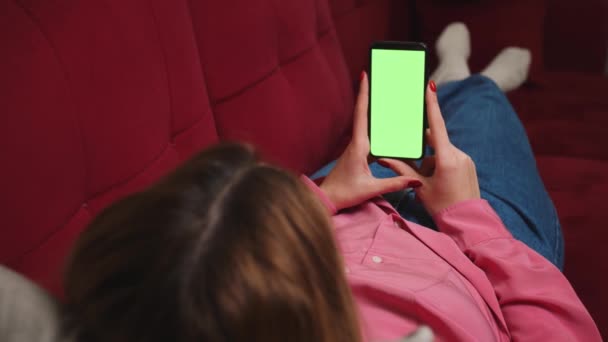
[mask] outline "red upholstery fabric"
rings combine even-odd
[[[419,27],[419,38],[423,41],[433,43],[448,24],[455,21],[461,21],[467,24],[471,33],[472,53],[470,60],[471,72],[479,72],[506,46],[518,46],[530,49],[533,57],[531,70],[532,76],[543,70],[543,19],[546,13],[546,0],[508,0],[468,1],[428,0],[426,1],[416,1],[416,20]],[[433,52],[432,57],[433,64],[437,62]]]
[[[8,114],[2,129],[1,154],[5,160],[1,180],[2,223],[6,228],[0,241],[0,262],[19,271],[59,294],[61,269],[66,253],[74,239],[92,217],[111,202],[156,180],[194,152],[220,139],[243,140],[256,144],[268,158],[294,169],[310,172],[338,154],[325,146],[337,146],[348,135],[353,101],[349,78],[326,1],[285,2],[263,1],[252,7],[245,1],[151,1],[59,2],[7,0],[0,2],[0,40],[3,44],[0,56],[0,105]]]
[[[556,71],[571,71],[600,73],[605,71],[608,40],[608,2],[604,0],[586,0],[582,1],[562,0],[549,0],[545,25],[544,56],[546,69]]]
[[[59,294],[61,270],[67,250],[91,218],[111,202],[153,182],[197,150],[221,139],[247,140],[259,146],[265,156],[295,170],[310,172],[337,155],[348,140],[353,102],[352,82],[367,64],[367,47],[375,39],[423,39],[430,43],[451,19],[466,20],[473,34],[473,70],[480,70],[503,46],[517,44],[531,48],[535,56],[534,81],[510,95],[525,124],[538,158],[538,165],[558,209],[566,239],[566,273],[595,318],[604,336],[608,337],[608,307],[603,289],[608,285],[605,247],[608,210],[604,197],[607,187],[606,119],[608,82],[603,76],[545,72],[541,70],[597,70],[584,65],[607,51],[604,46],[577,41],[575,46],[586,47],[585,54],[555,58],[557,25],[574,26],[585,17],[570,16],[562,7],[544,7],[545,2],[564,4],[562,0],[472,1],[467,2],[396,0],[343,0],[257,1],[255,7],[245,0],[184,0],[84,1],[0,0],[0,107],[5,115],[0,130],[0,155],[2,159],[0,202],[0,261]],[[572,39],[587,37],[585,29],[602,31],[599,19],[595,27],[591,21],[570,32]],[[601,9],[596,0],[582,0],[576,4],[595,4],[584,10],[597,14]]]
[[[605,76],[563,72],[544,74],[541,82],[530,85],[511,94],[510,98],[520,114],[529,134],[532,146],[537,156],[538,167],[558,211],[566,244],[565,273],[594,318],[605,339],[608,335],[608,298],[604,295],[608,280],[608,264],[602,262],[608,258],[608,253],[602,243],[608,240],[608,231],[604,228],[608,219],[608,203],[605,198],[608,191],[608,139],[604,129],[608,124],[608,100],[605,96],[608,92],[608,80]]]
[[[605,76],[563,72],[552,72],[543,74],[543,80],[529,85],[515,92],[511,93],[510,97],[526,126],[533,146],[537,155],[567,156],[583,159],[608,160],[608,150],[600,147],[608,145],[608,135],[603,133],[608,123],[606,112],[608,108],[608,99],[605,95],[608,91],[608,80]]]
[[[214,120],[211,114],[186,6],[158,1],[108,2],[71,1],[65,2],[28,1],[20,4],[13,1],[1,1],[0,6],[0,39],[2,46],[0,57],[0,106],[5,114],[0,152],[3,158],[2,178],[0,176],[3,233],[0,245],[0,262],[24,273],[57,293],[64,256],[71,243],[91,217],[110,202],[153,181],[199,148],[217,140]]]
[[[353,96],[347,71],[326,0],[300,1],[258,1],[254,7],[246,0],[231,0],[227,1],[191,1],[192,17],[200,55],[216,122],[217,131],[221,139],[248,141],[255,143],[264,155],[278,163],[303,172],[312,172],[337,154],[325,146],[335,146],[349,135],[353,103]]]

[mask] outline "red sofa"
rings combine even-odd
[[[60,296],[62,265],[71,244],[92,217],[111,202],[154,181],[200,149],[219,140],[242,140],[255,143],[266,158],[299,172],[309,173],[338,155],[348,140],[353,102],[353,78],[366,64],[366,47],[374,39],[414,39],[432,42],[448,21],[465,20],[473,30],[473,70],[478,70],[503,46],[515,44],[530,47],[535,59],[530,83],[510,95],[529,132],[540,170],[559,210],[566,239],[566,273],[595,318],[604,336],[608,336],[608,301],[602,292],[608,283],[604,223],[608,221],[608,205],[602,196],[608,191],[606,122],[608,82],[600,73],[607,46],[587,44],[580,37],[606,37],[602,22],[606,18],[602,1],[586,0],[570,6],[566,1],[467,1],[457,6],[448,1],[357,0],[258,1],[230,0],[70,1],[0,0],[0,103],[5,119],[0,128],[0,153],[2,157],[0,205],[0,262],[18,271]],[[587,2],[591,5],[582,8],[595,16],[596,24],[569,18],[579,32],[567,31],[561,26],[571,7]],[[569,42],[582,53],[560,53],[559,37],[570,34],[576,39]]]

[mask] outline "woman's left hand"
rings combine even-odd
[[[397,191],[407,187],[420,186],[420,176],[413,169],[411,173],[390,178],[382,179],[375,178],[371,173],[368,163],[368,155],[370,151],[370,145],[368,135],[368,113],[369,88],[367,74],[362,71],[360,88],[355,108],[352,139],[332,170],[327,176],[320,187],[329,198],[338,210],[354,206],[374,197],[385,193]]]

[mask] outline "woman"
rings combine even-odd
[[[306,186],[293,176],[272,166],[261,164],[252,149],[237,145],[219,145],[200,154],[157,185],[123,200],[103,212],[79,238],[67,275],[65,292],[71,321],[80,341],[284,341],[287,335],[294,341],[360,341],[355,310],[346,280],[340,271],[343,267],[332,236],[329,218],[322,206]]]
[[[392,340],[408,335],[424,324],[430,326],[438,340],[600,340],[599,333],[587,311],[557,266],[562,264],[563,246],[555,211],[539,177],[522,126],[498,86],[503,81],[480,76],[443,84],[438,99],[435,83],[431,81],[426,94],[429,128],[426,138],[434,153],[419,166],[385,158],[370,167],[367,162],[369,147],[367,132],[368,80],[363,72],[356,106],[352,141],[336,164],[322,171],[319,185],[305,177],[297,178],[280,169],[259,162],[252,149],[238,145],[221,145],[203,152],[156,185],[116,203],[98,216],[77,242],[66,277],[67,331],[81,341],[329,341]],[[401,194],[392,205],[378,196],[390,192]],[[439,103],[446,109],[444,122]],[[377,179],[372,172],[385,174]]]

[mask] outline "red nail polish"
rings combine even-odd
[[[420,181],[414,180],[415,181],[410,181],[407,186],[409,188],[417,188],[423,185],[422,184]]]
[[[360,81],[364,81],[363,80],[365,76],[365,71],[362,71],[360,75]]]
[[[389,168],[389,164],[386,162],[382,160],[377,160],[377,163],[382,166],[386,168]]]
[[[429,86],[430,84],[430,89],[434,92],[436,92],[437,91],[435,82],[432,80],[431,79]]]

